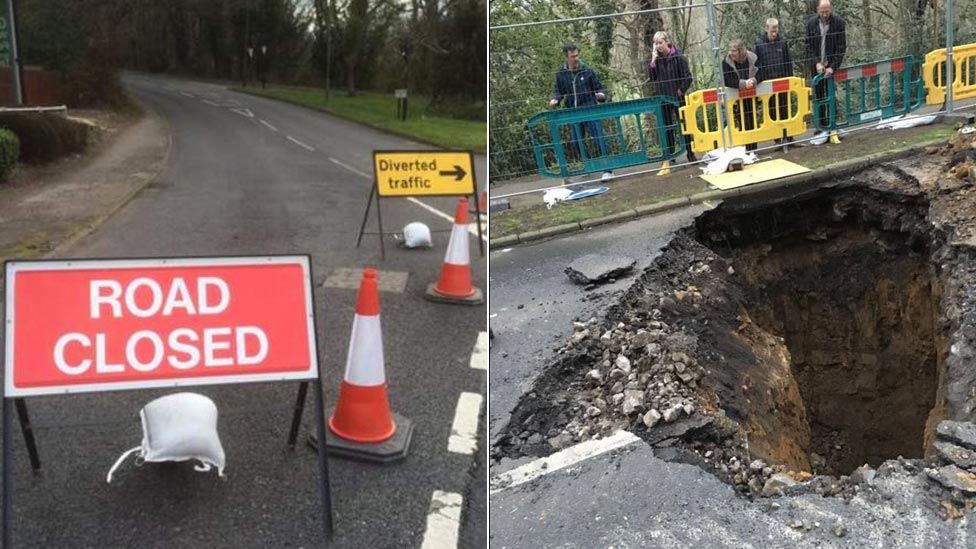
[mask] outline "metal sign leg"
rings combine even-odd
[[[384,235],[382,222],[381,209],[381,199],[378,195],[376,198],[377,205],[377,209],[378,231],[379,229],[378,236],[380,245],[381,253],[381,259],[385,261],[385,254]]]
[[[322,384],[320,378],[315,381],[316,403],[316,413],[317,435],[319,443],[318,455],[320,471],[319,485],[323,508],[323,527],[327,542],[332,541],[334,530],[330,486],[327,463],[327,456],[325,425],[324,401]]]
[[[10,418],[13,413],[10,399],[3,397],[3,430],[2,441],[3,445],[2,454],[3,502],[2,537],[3,547],[13,547],[12,538],[13,483],[12,479],[11,440],[11,423]]]
[[[308,381],[300,383],[295,405],[293,417],[288,438],[288,445],[294,448],[296,444],[297,437],[305,405],[308,386]]]
[[[359,232],[357,238],[357,242],[356,247],[358,248],[360,246],[361,242],[367,222],[370,209],[374,196],[376,192],[376,188],[374,184],[371,188],[363,218]]]
[[[15,398],[14,401],[18,418],[30,459],[32,468],[35,473],[39,472],[41,466],[38,452],[32,428],[30,422],[25,402],[23,398]]]

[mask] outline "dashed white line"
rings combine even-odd
[[[249,110],[251,109],[243,108],[232,108],[231,111],[246,117],[249,118],[253,118],[254,114]]]
[[[596,456],[641,440],[628,431],[619,431],[608,437],[596,440],[589,440],[563,450],[544,458],[539,459],[493,477],[489,482],[491,494],[526,483],[539,477],[559,470]]]
[[[454,217],[433,207],[413,197],[407,197],[406,200],[415,204],[444,219],[453,223]],[[337,159],[330,157],[329,160],[338,165],[364,178],[372,180],[372,176],[366,173],[340,161]],[[468,230],[472,235],[477,236],[478,232],[477,226],[469,225]],[[487,234],[483,231],[483,240],[487,242]]]
[[[337,159],[330,157],[329,160],[334,163],[346,169],[355,174],[367,179],[372,179],[372,176]]]
[[[489,342],[488,333],[483,331],[484,332],[479,332],[470,360],[470,367],[474,369],[487,370],[488,362],[488,350]]]
[[[483,396],[476,393],[462,392],[458,401],[448,443],[448,451],[456,453],[472,455],[477,447],[477,434],[478,422]]]
[[[269,129],[274,132],[278,132],[278,129],[274,126],[265,120],[260,118],[260,122]]]
[[[313,152],[315,151],[314,147],[311,146],[306,144],[291,136],[286,136],[288,140],[305,149]]]
[[[422,543],[421,549],[456,549],[458,542],[458,535],[463,497],[459,494],[434,490],[427,519],[427,524]]]
[[[202,102],[209,105],[216,107],[222,107],[219,104],[207,99],[203,99]]]

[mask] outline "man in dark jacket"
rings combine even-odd
[[[814,75],[823,74],[825,78],[831,77],[834,71],[841,67],[846,51],[846,27],[843,19],[837,15],[833,15],[830,0],[820,0],[817,7],[817,14],[809,20],[806,26],[807,47],[811,70]],[[816,114],[822,127],[829,126],[828,106],[824,103]],[[826,80],[822,80],[814,89],[815,98],[819,100],[826,96]],[[839,138],[835,132],[830,132],[830,143],[840,143]],[[823,136],[823,132],[817,136]]]
[[[658,31],[653,38],[652,56],[648,66],[648,73],[654,88],[654,95],[673,97],[677,99],[684,105],[686,96],[692,83],[692,77],[688,62],[677,48],[670,43],[668,36],[664,31]],[[675,151],[676,135],[680,133],[679,107],[665,103],[662,107],[663,123],[667,127],[676,126],[677,130],[670,130],[666,131],[667,153]],[[697,160],[691,147],[691,136],[686,134],[683,137],[686,147],[686,156],[689,162],[693,162]],[[665,161],[657,175],[668,175],[670,171],[670,161]]]
[[[793,76],[793,66],[788,43],[779,32],[779,21],[773,17],[766,20],[765,29],[757,41],[755,52],[757,57],[758,71],[758,78],[760,82]],[[768,114],[772,120],[784,120],[790,117],[789,92],[783,92],[770,97]],[[793,142],[792,137],[786,137],[787,142]],[[781,139],[776,138],[775,142],[780,143]]]
[[[549,107],[553,108],[565,100],[565,108],[577,108],[597,105],[597,103],[606,100],[607,96],[598,75],[581,61],[578,47],[572,43],[562,47],[566,58],[566,64],[557,72],[552,97],[549,102]],[[607,155],[607,147],[598,121],[588,121],[577,124],[572,128],[574,145],[583,159],[586,135],[596,142],[601,155]],[[612,177],[612,172],[604,172],[602,179],[606,180]]]
[[[733,40],[729,47],[729,53],[723,63],[723,78],[725,86],[741,90],[754,89],[758,82],[758,70],[756,54],[747,50],[742,40]],[[751,97],[740,100],[733,110],[733,116],[736,127],[747,131],[755,128],[755,99]],[[757,150],[757,143],[746,144],[747,151]],[[738,104],[742,104],[741,113]]]

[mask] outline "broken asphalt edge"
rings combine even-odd
[[[683,207],[702,203],[709,200],[722,200],[730,197],[741,196],[794,186],[806,183],[820,183],[832,178],[850,175],[877,163],[892,161],[924,150],[928,147],[941,145],[948,141],[944,138],[919,143],[903,148],[875,153],[862,157],[843,161],[821,168],[800,174],[728,190],[710,190],[683,197],[641,205],[634,208],[608,215],[500,237],[489,241],[489,249],[494,250],[579,231],[605,224],[636,219]]]
[[[155,107],[130,95],[129,99],[135,103],[146,112],[146,116],[153,117],[160,122],[165,134],[165,148],[163,154],[158,160],[158,167],[126,194],[104,212],[89,223],[83,225],[68,235],[58,244],[41,257],[46,258],[54,258],[62,255],[81,240],[91,234],[130,202],[145,188],[156,181],[165,168],[172,151],[173,139],[173,133],[168,119]]]

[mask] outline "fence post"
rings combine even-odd
[[[954,71],[953,48],[953,8],[954,0],[946,0],[945,6],[946,16],[946,53],[947,57],[945,74],[946,80],[946,96],[945,105],[947,113],[953,113],[953,93]]]
[[[729,131],[729,140],[731,143],[731,128],[726,125],[729,120],[725,95],[724,84],[722,77],[722,69],[720,57],[720,47],[718,41],[718,29],[717,27],[714,0],[706,0],[707,23],[709,31],[711,45],[713,54],[714,70],[713,84],[717,92],[717,96],[719,104],[717,111],[719,118],[720,135],[723,149],[729,148],[726,141],[726,131]],[[707,110],[703,116],[707,116]]]

